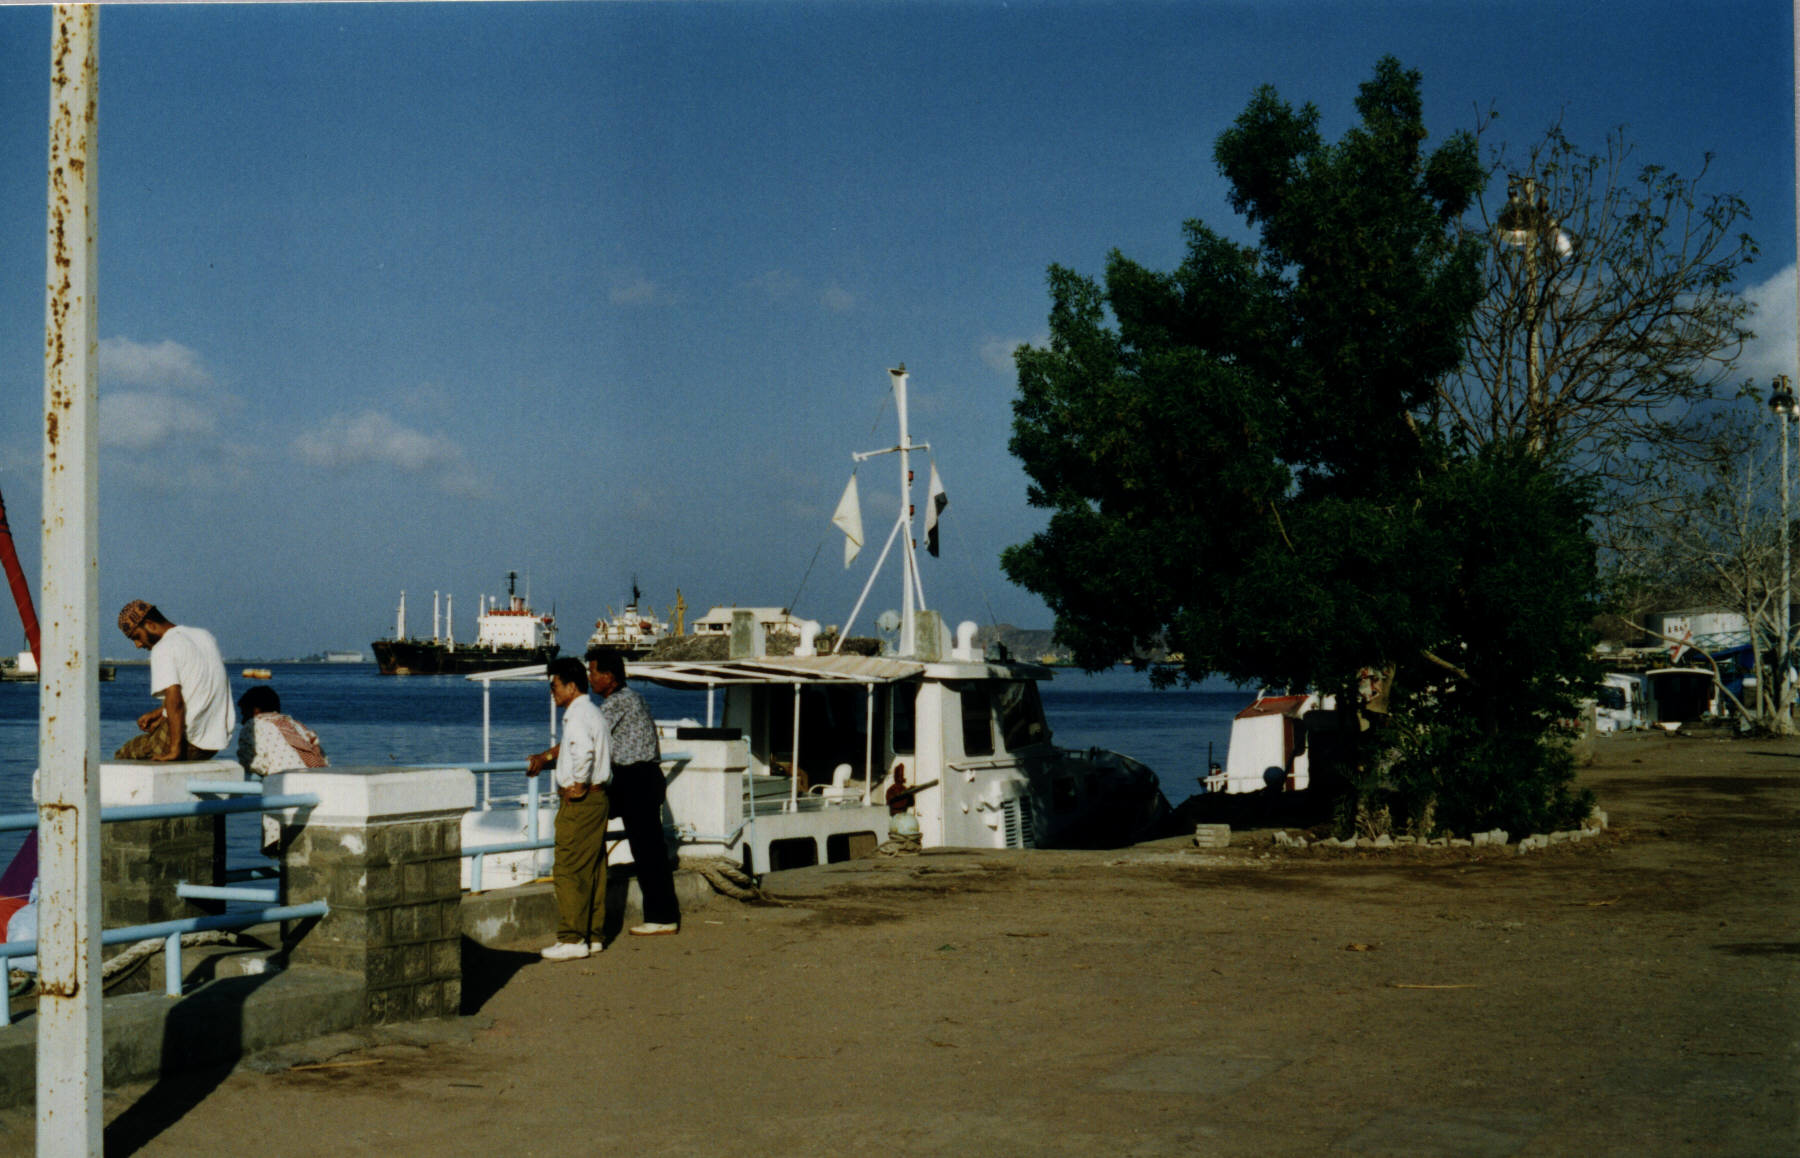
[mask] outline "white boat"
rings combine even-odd
[[[587,641],[588,648],[599,647],[620,651],[628,658],[640,658],[648,653],[670,633],[670,625],[656,616],[652,610],[641,607],[641,593],[634,579],[631,600],[619,613],[597,620],[594,632]]]
[[[1036,684],[1053,674],[1043,665],[987,657],[974,644],[976,624],[964,621],[952,636],[940,614],[925,607],[913,542],[910,456],[929,447],[908,440],[905,371],[891,371],[901,429],[897,446],[858,457],[897,453],[900,461],[900,511],[887,545],[900,544],[903,596],[899,646],[888,655],[818,654],[819,623],[799,620],[793,654],[772,655],[762,608],[734,608],[724,631],[730,643],[723,658],[629,663],[628,678],[707,692],[706,721],[660,724],[668,785],[667,822],[683,856],[725,856],[754,873],[866,856],[891,836],[917,836],[921,847],[1117,846],[1157,834],[1170,811],[1153,772],[1135,759],[1098,749],[1073,751],[1055,747]],[[542,668],[471,675],[473,680],[543,679]],[[870,586],[836,639],[842,647]],[[868,580],[871,587],[889,550],[885,548]]]

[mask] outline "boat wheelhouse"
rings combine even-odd
[[[870,853],[888,836],[893,815],[912,816],[924,847],[1024,848],[1041,845],[1122,844],[1143,836],[1167,813],[1153,772],[1133,759],[1097,750],[1071,752],[1055,747],[1036,685],[1051,674],[1040,665],[987,659],[974,646],[975,624],[964,622],[952,647],[940,617],[923,611],[916,628],[929,642],[900,656],[811,655],[814,624],[805,625],[801,655],[749,655],[713,662],[653,662],[630,665],[631,677],[709,693],[709,725],[670,728],[664,745],[684,753],[668,783],[669,806],[684,853],[740,859],[753,872],[847,859]]]

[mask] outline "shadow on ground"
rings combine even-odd
[[[495,948],[483,945],[465,936],[461,944],[462,962],[461,1013],[466,1016],[476,1013],[524,967],[541,959],[536,952]]]

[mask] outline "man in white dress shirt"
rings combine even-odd
[[[554,824],[555,844],[553,883],[559,924],[556,942],[541,951],[542,958],[558,961],[583,959],[603,948],[606,886],[605,835],[609,817],[607,787],[611,779],[610,730],[589,694],[585,667],[580,659],[570,656],[558,658],[548,666],[552,699],[563,711],[559,745],[528,758],[528,775],[534,777],[545,768],[553,768],[560,801]]]

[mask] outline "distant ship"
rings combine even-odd
[[[440,636],[437,598],[434,592],[432,637],[416,639],[407,636],[405,622],[405,592],[401,593],[394,638],[371,643],[381,675],[461,674],[548,663],[558,655],[554,616],[535,614],[516,590],[517,572],[508,572],[507,606],[484,606],[478,618],[478,633],[474,644],[456,644],[450,625],[451,613],[447,605]]]
[[[322,661],[328,663],[343,663],[354,664],[366,662],[364,654],[358,651],[325,651],[322,657]]]
[[[670,634],[670,624],[660,619],[649,609],[640,609],[641,593],[634,576],[631,600],[620,613],[596,621],[596,629],[586,642],[589,648],[603,648],[619,651],[628,660],[642,659]],[[678,607],[685,608],[677,591]]]

